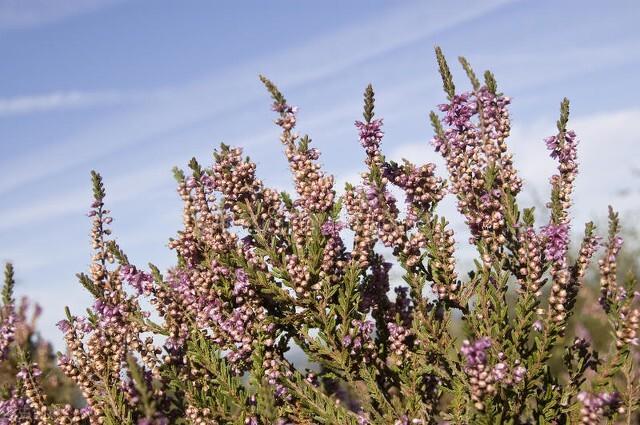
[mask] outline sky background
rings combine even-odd
[[[285,1],[51,0],[0,0],[0,260],[15,262],[19,295],[27,294],[44,307],[41,331],[61,349],[61,336],[53,324],[62,317],[65,304],[80,314],[92,301],[73,276],[87,269],[90,260],[88,206],[91,202],[90,169],[101,171],[107,188],[107,203],[113,212],[115,237],[134,263],[170,266],[174,258],[166,243],[181,226],[181,208],[170,169],[175,165],[184,166],[193,155],[207,166],[219,142],[243,147],[257,164],[259,174],[268,185],[283,189],[291,187],[268,96],[257,77],[261,72],[277,83],[291,103],[300,106],[299,130],[310,134],[327,171],[335,175],[340,188],[348,180],[356,183],[363,156],[353,122],[361,117],[363,88],[371,81],[376,91],[376,114],[385,120],[383,149],[389,158],[442,164],[428,142],[432,136],[427,114],[445,100],[432,48],[439,44],[449,58],[459,90],[469,87],[455,60],[458,55],[466,56],[479,73],[490,67],[497,77],[499,89],[512,97],[513,136],[510,143],[517,165],[527,185],[521,204],[544,203],[548,196],[548,179],[555,168],[544,147],[543,137],[554,134],[560,101],[565,95],[573,101],[570,127],[578,132],[581,173],[578,179],[574,210],[578,232],[583,221],[604,218],[607,204],[614,204],[631,224],[639,202],[640,136],[637,129],[640,122],[640,4],[636,1],[517,1],[497,0],[386,2],[377,0],[305,2]],[[462,224],[450,199],[442,206],[455,224],[462,253],[466,245]]]

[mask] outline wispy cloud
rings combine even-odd
[[[30,28],[57,21],[74,16],[94,11],[101,8],[121,0],[58,0],[54,1],[46,0],[0,0],[0,30]]]
[[[589,180],[584,184],[591,189],[596,185],[605,191],[602,196],[617,196],[613,189],[617,182],[626,180],[626,176],[633,172],[633,165],[623,153],[631,150],[638,138],[623,130],[640,119],[640,110],[631,109],[596,114],[572,120],[572,124],[578,130],[583,141],[580,147],[581,162],[587,176],[579,179]],[[516,154],[516,164],[521,170],[522,175],[530,184],[527,194],[529,198],[545,193],[547,179],[554,171],[554,162],[547,158],[542,139],[553,132],[553,121],[545,123],[535,122],[527,124],[515,123],[510,145]],[[87,202],[87,187],[70,188],[30,203],[0,210],[0,230],[9,230],[82,211]],[[151,191],[166,183],[172,166],[176,165],[176,158],[170,155],[162,160],[124,173],[109,181],[110,202],[119,203],[134,200],[147,191]],[[387,147],[390,159],[398,161],[406,157],[415,162],[437,162],[440,166],[440,173],[444,174],[444,168],[428,143],[428,130],[425,123],[425,136],[423,141]],[[427,106],[405,102],[409,93],[426,84],[422,81],[408,80],[388,88],[384,100],[385,106],[392,110],[395,117],[401,116],[409,111]],[[333,108],[299,123],[306,128],[333,128],[345,120],[350,120],[349,112],[359,108],[359,101],[350,101],[334,104]],[[231,144],[243,146],[246,154],[252,154],[252,149],[273,141],[270,132],[274,127],[267,123],[262,127],[250,128],[235,139],[226,141]],[[360,168],[337,175],[337,189],[341,192],[346,182],[358,183]],[[597,161],[608,161],[607,168],[615,168],[616,172],[608,174],[604,180],[589,170],[603,167]],[[597,142],[602,139],[615,141],[616,149],[605,149]],[[259,169],[262,174],[271,170]],[[582,191],[578,186],[579,194],[589,193]],[[589,203],[589,196],[584,197]],[[589,208],[597,206],[589,204]]]
[[[65,92],[56,92],[38,95],[13,97],[9,98],[0,98],[0,117],[26,114],[74,108],[82,108],[128,102],[140,99],[147,97],[147,95],[114,91],[98,91],[94,92],[72,91]]]
[[[255,81],[256,72],[262,70],[288,88],[309,84],[319,79],[328,77],[357,64],[487,13],[511,0],[496,0],[481,2],[465,0],[455,6],[438,4],[406,7],[356,26],[345,28],[312,40],[300,46],[232,68],[191,83],[165,90],[165,98],[87,126],[84,130],[70,139],[35,152],[0,163],[3,172],[12,178],[0,181],[0,194],[27,183],[64,170],[70,167],[128,146],[236,108],[257,98],[257,93],[246,88],[247,81]],[[60,158],[56,161],[49,161],[51,157]]]
[[[32,224],[49,220],[73,213],[79,213],[86,209],[90,199],[90,190],[85,187],[56,193],[30,203],[0,210],[0,230],[8,230],[28,224]],[[142,167],[131,172],[117,177],[109,181],[109,203],[114,204],[130,200],[158,186],[159,182],[164,182],[170,173],[171,165],[169,162],[161,164],[155,164]]]
[[[42,198],[36,198],[22,205],[10,205],[0,206],[0,231],[14,229],[47,221],[67,215],[82,212],[88,203],[89,190],[84,180],[80,187],[65,187]],[[153,191],[171,181],[171,168],[176,165],[177,159],[170,154],[166,158],[120,173],[113,178],[105,181],[108,187],[109,204],[139,200],[141,195],[148,191]],[[334,128],[343,122],[352,120],[351,112],[360,108],[360,100],[350,99],[336,104],[330,109],[301,121],[300,126],[309,129]],[[250,155],[257,149],[269,143],[277,144],[276,137],[272,137],[272,131],[278,131],[272,122],[264,122],[261,127],[249,128],[237,137],[225,142],[234,146],[242,146],[246,154]],[[413,106],[406,104],[407,95],[425,84],[424,78],[421,82],[410,80],[394,86],[385,96],[385,104],[399,114]],[[258,170],[261,177],[275,177],[282,185],[278,190],[291,190],[290,177],[285,173],[274,175],[272,167],[264,169],[259,163]],[[340,179],[337,188],[342,191],[345,181],[355,181]]]

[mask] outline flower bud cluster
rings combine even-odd
[[[508,153],[505,141],[510,132],[509,114],[507,108],[511,100],[501,95],[494,94],[485,86],[474,92],[468,92],[453,96],[449,104],[440,105],[440,110],[445,113],[444,121],[448,128],[436,135],[432,142],[436,150],[444,157],[450,175],[451,191],[458,196],[458,209],[465,216],[472,235],[470,242],[474,243],[479,239],[483,240],[491,252],[495,252],[504,244],[505,214],[502,202],[502,192],[508,193],[514,196],[520,191],[522,183],[513,166],[512,155]]]
[[[90,288],[96,299],[90,312],[89,319],[70,316],[68,320],[59,321],[58,326],[64,335],[69,355],[60,355],[59,360],[59,368],[77,385],[91,410],[93,417],[100,417],[111,406],[105,392],[111,391],[111,386],[118,387],[122,382],[122,378],[128,373],[127,358],[131,353],[136,353],[145,366],[147,372],[156,379],[159,377],[159,358],[160,350],[154,346],[152,337],[142,338],[142,333],[148,330],[144,325],[149,313],[143,311],[138,304],[137,296],[142,294],[149,295],[155,294],[153,280],[150,275],[128,264],[126,259],[114,242],[105,240],[105,235],[111,234],[104,228],[105,220],[96,225],[95,217],[103,217],[106,211],[102,208],[104,195],[100,177],[94,174],[94,186],[95,202],[93,246],[96,252],[90,267],[93,279],[85,277],[83,283]],[[119,261],[124,263],[122,267],[110,270],[105,266],[114,259],[113,246]],[[122,286],[124,280],[136,290],[136,295],[130,297]],[[94,271],[99,269],[103,272],[98,276]],[[104,383],[96,386],[96,381]]]
[[[197,300],[196,306],[200,306],[201,313],[199,324],[206,329],[210,329],[212,340],[229,351],[226,357],[231,364],[235,372],[239,374],[245,370],[247,361],[253,349],[255,334],[258,330],[267,328],[266,317],[266,311],[258,302],[254,289],[250,284],[246,273],[239,268],[235,274],[235,281],[233,285],[233,306],[225,302],[219,296],[208,303],[205,299]]]
[[[366,282],[364,286],[359,308],[364,314],[371,309],[373,316],[383,316],[386,318],[387,312],[391,304],[387,294],[390,290],[389,273],[392,267],[392,263],[385,262],[383,257],[379,255],[375,255],[374,260],[371,265],[371,274],[367,276]]]
[[[555,224],[551,223],[541,229],[541,235],[544,241],[544,258],[551,263],[550,271],[553,281],[549,298],[550,315],[554,321],[564,327],[567,317],[567,312],[572,310],[580,287],[587,269],[594,254],[598,247],[599,239],[593,233],[594,228],[591,222],[587,224],[584,237],[579,250],[577,259],[572,267],[568,267],[569,224],[565,223]]]
[[[295,127],[297,120],[296,113],[297,115],[298,108],[287,104],[284,102],[279,102],[275,101],[272,106],[272,110],[280,114],[280,117],[274,122],[279,126],[285,131],[289,132]]]
[[[78,409],[73,407],[69,404],[65,404],[64,406],[60,407],[54,408],[51,414],[53,421],[56,425],[68,425],[84,423],[90,418],[90,409],[86,408]]]
[[[543,271],[541,237],[537,235],[533,227],[529,226],[518,230],[518,245],[517,258],[518,262],[517,277],[521,292],[528,292],[537,294],[544,282],[542,275]]]
[[[484,400],[488,397],[495,395],[499,384],[508,385],[512,385],[520,383],[526,375],[527,371],[525,367],[521,365],[519,360],[515,360],[515,368],[510,368],[506,362],[506,355],[500,351],[497,355],[497,361],[493,366],[489,366],[489,356],[488,351],[492,344],[489,338],[484,337],[476,340],[473,343],[468,340],[464,340],[460,350],[464,357],[465,361],[464,370],[468,377],[471,386],[470,391],[472,400],[476,409],[480,411],[484,410],[485,405]]]
[[[569,243],[569,227],[568,223],[554,224],[551,223],[541,229],[541,233],[545,240],[544,254],[547,261],[561,265],[561,267],[566,266],[566,264],[562,264],[566,261],[566,255]]]
[[[223,144],[221,150],[215,153],[215,162],[211,171],[212,187],[223,195],[224,207],[230,210],[235,224],[245,227],[252,226],[251,220],[245,213],[247,207],[259,203],[261,208],[259,215],[255,218],[260,226],[268,225],[266,231],[277,231],[277,223],[273,223],[281,216],[280,207],[280,201],[277,192],[264,187],[262,182],[255,177],[256,165],[248,159],[242,159],[242,148],[231,148]]]
[[[600,424],[602,419],[610,419],[613,415],[613,414],[621,409],[624,410],[621,406],[621,399],[619,393],[615,392],[604,392],[596,394],[582,391],[578,395],[578,400],[582,403],[582,407],[580,410],[580,423],[586,425],[596,425]]]
[[[42,372],[36,363],[31,365],[25,366],[17,373],[17,379],[23,382],[25,396],[31,411],[38,423],[46,423],[50,420],[49,415],[49,410],[47,406],[47,397],[40,389],[36,381],[36,379],[42,375]]]
[[[354,241],[351,256],[357,263],[363,269],[369,266],[371,260],[370,256],[377,239],[377,225],[373,217],[369,212],[369,206],[367,194],[364,188],[358,187],[348,186],[344,196],[344,203],[347,211],[349,228],[354,232]]]
[[[15,339],[16,333],[17,314],[13,304],[9,304],[1,307],[0,313],[0,361],[6,359],[10,346]]]
[[[296,293],[300,297],[311,297],[311,291],[317,291],[320,287],[319,283],[312,284],[311,279],[311,274],[308,266],[301,262],[297,255],[292,254],[287,256],[287,260],[286,264],[287,268],[287,272],[290,278],[290,282]]]
[[[335,193],[333,189],[334,181],[333,176],[324,174],[317,162],[321,153],[315,148],[309,148],[309,138],[305,137],[298,141],[298,135],[292,132],[295,126],[297,109],[286,104],[276,102],[273,106],[274,111],[279,112],[281,117],[275,122],[283,129],[281,140],[285,147],[285,153],[292,172],[296,190],[300,198],[295,202],[307,212],[327,212],[333,207]]]
[[[551,223],[541,229],[541,234],[545,242],[544,253],[545,259],[551,263],[551,268],[550,272],[553,280],[553,283],[549,297],[549,313],[553,321],[559,324],[563,324],[567,317],[567,305],[569,294],[571,290],[571,277],[567,261],[567,253],[569,241],[569,226],[567,223],[555,224]]]
[[[640,331],[639,333],[640,325],[640,309],[636,308],[631,309],[626,305],[621,307],[619,315],[620,315],[619,327],[616,331],[616,345],[619,349],[626,345],[629,345],[640,346]]]
[[[418,167],[405,159],[403,165],[385,161],[380,146],[382,139],[381,120],[371,120],[366,123],[357,121],[356,126],[359,131],[360,139],[367,155],[365,162],[369,170],[362,173],[363,185],[355,189],[347,186],[346,203],[350,227],[356,234],[353,252],[359,258],[363,258],[360,262],[364,268],[369,263],[359,251],[372,250],[378,238],[386,247],[392,247],[394,255],[399,256],[408,267],[415,267],[421,259],[421,250],[426,247],[426,241],[422,232],[411,232],[416,227],[418,216],[433,209],[444,196],[444,184],[442,179],[434,176],[435,164],[426,164]],[[392,183],[404,192],[407,214],[402,221],[399,217],[400,211],[396,204],[396,200],[387,187],[387,183]],[[372,91],[368,90],[365,96],[365,110],[372,99]]]
[[[437,219],[437,217],[430,225],[428,241],[429,257],[430,259],[429,266],[432,276],[432,289],[436,296],[441,300],[455,301],[458,297],[460,286],[456,269],[454,233],[452,229],[447,229],[445,221]]]
[[[283,385],[281,381],[283,377],[291,377],[292,373],[280,356],[276,352],[272,346],[272,344],[267,344],[267,348],[262,365],[264,369],[264,376],[268,383],[274,387],[274,395],[277,400],[284,402],[292,400],[287,388]]]
[[[110,235],[111,231],[105,226],[112,222],[112,217],[108,216],[110,210],[104,209],[103,198],[97,198],[91,205],[91,209],[87,216],[92,217],[92,227],[91,231],[92,247],[94,251],[90,268],[90,276],[94,282],[101,282],[107,277],[106,262],[113,262],[113,257],[106,247],[105,241],[104,237]]]
[[[592,233],[591,229],[587,229],[580,248],[573,270],[573,279],[579,282],[581,282],[585,275],[595,253],[598,249],[600,244],[600,238]]]
[[[359,133],[360,143],[364,149],[367,156],[365,162],[369,167],[375,165],[381,167],[384,161],[380,146],[384,134],[382,130],[382,119],[374,119],[369,122],[356,121],[355,125]]]
[[[403,190],[406,196],[406,201],[409,211],[412,215],[431,210],[444,196],[444,184],[442,178],[435,176],[435,165],[431,163],[425,164],[418,167],[409,161],[405,159],[402,166],[395,163],[389,163],[385,164],[384,175],[395,185]]]
[[[396,200],[392,194],[387,190],[385,186],[380,187],[374,184],[370,184],[365,188],[366,192],[368,211],[377,227],[378,237],[384,246],[398,249],[403,246],[405,240],[406,232],[405,228],[397,220],[399,211],[396,205]]]
[[[7,399],[0,400],[0,424],[2,420],[6,424],[17,424],[26,422],[29,423],[28,420],[31,419],[31,413],[27,399],[24,397],[20,397],[14,390]]]
[[[479,121],[483,128],[483,142],[482,149],[488,165],[493,164],[499,164],[498,169],[498,180],[501,184],[502,189],[514,195],[520,192],[522,185],[522,181],[518,176],[513,164],[512,155],[508,150],[506,143],[506,139],[510,134],[511,126],[509,113],[507,107],[511,104],[511,99],[500,94],[493,93],[487,87],[483,87],[477,92],[477,96],[479,107]]]
[[[202,244],[213,250],[221,250],[232,249],[237,242],[237,235],[226,230],[232,222],[238,225],[246,224],[245,217],[238,213],[241,208],[237,205],[242,202],[238,199],[231,201],[225,197],[223,209],[215,205],[216,200],[214,192],[215,186],[213,178],[201,170],[193,160],[191,165],[194,169],[194,175],[187,179],[187,191],[185,196],[188,200],[185,204],[185,208],[189,207],[190,225],[185,227],[185,235],[189,235],[185,240],[185,245],[189,250],[188,257],[194,265],[198,260],[197,255],[198,249],[197,244]],[[177,242],[177,248],[180,253],[181,238]]]
[[[408,354],[407,340],[411,337],[411,331],[403,326],[392,322],[387,323],[387,329],[389,333],[388,341],[389,343],[389,354],[397,366],[402,365],[404,360]]]
[[[551,157],[558,161],[558,174],[551,176],[551,182],[556,200],[547,206],[551,208],[556,208],[560,211],[556,218],[560,222],[568,222],[568,210],[571,205],[571,195],[573,191],[575,179],[578,171],[577,158],[577,147],[578,141],[575,132],[571,130],[568,131],[562,130],[557,136],[551,136],[545,139],[548,150],[551,151]],[[555,201],[558,205],[553,205]]]
[[[147,296],[152,295],[153,285],[153,279],[151,275],[143,271],[137,270],[135,266],[131,265],[123,265],[120,270],[122,280],[126,282],[135,289],[139,295],[143,294]]]
[[[195,222],[196,208],[190,194],[190,190],[184,180],[179,182],[177,191],[184,204],[183,209],[183,220],[184,230],[178,232],[178,239],[171,239],[168,245],[170,249],[175,249],[181,257],[186,263],[191,265],[195,264],[199,261],[198,254],[198,245],[195,228]]]
[[[349,353],[355,361],[361,361],[365,363],[370,363],[376,358],[375,345],[372,336],[374,329],[374,323],[365,319],[364,321],[353,319],[345,335],[341,341],[342,345]]]
[[[460,351],[464,355],[466,362],[464,369],[468,377],[470,385],[471,398],[475,407],[479,410],[484,410],[484,397],[493,395],[496,391],[494,375],[488,365],[488,356],[487,351],[491,345],[491,341],[487,338],[480,338],[472,343],[468,340],[464,340]]]
[[[323,251],[323,255],[320,269],[319,278],[333,284],[339,283],[343,276],[343,272],[348,260],[344,243],[340,235],[340,231],[345,227],[344,222],[329,220],[322,225],[321,230],[322,235],[326,237],[326,243]]]
[[[617,285],[617,257],[622,247],[623,241],[622,237],[616,235],[612,235],[607,243],[605,252],[602,258],[598,261],[601,278],[600,279],[601,296],[600,297],[600,304],[608,311],[611,302],[613,302],[619,295],[619,289]]]
[[[186,418],[188,419],[190,424],[197,425],[217,425],[218,423],[214,418],[213,410],[207,407],[203,408],[199,408],[190,404],[186,409],[185,414]]]
[[[330,210],[333,205],[335,194],[333,189],[334,179],[332,175],[324,175],[317,162],[320,155],[318,149],[291,145],[286,146],[286,154],[293,174],[297,192],[300,197],[295,203],[301,206],[305,211],[314,212],[325,212]]]
[[[86,352],[82,341],[87,333],[91,332],[93,328],[84,318],[73,318],[72,322],[65,320],[58,322],[57,326],[63,333],[69,356],[63,354],[58,357],[58,365],[64,374],[76,383],[89,406],[95,406],[95,412],[101,412],[99,405],[99,393],[94,385],[95,376],[91,361]]]

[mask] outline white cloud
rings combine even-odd
[[[0,0],[0,30],[27,28],[34,27],[82,14],[91,12],[121,0],[57,0],[53,1],[47,0]]]

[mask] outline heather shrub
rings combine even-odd
[[[76,386],[57,367],[56,356],[50,343],[43,338],[37,330],[37,322],[41,313],[41,307],[37,304],[32,304],[25,296],[18,304],[12,295],[15,283],[13,266],[8,263],[5,268],[4,286],[2,293],[2,306],[0,312],[0,424],[16,423],[36,423],[34,414],[27,399],[28,387],[15,384],[24,378],[24,365],[31,363],[37,364],[42,375],[38,383],[38,390],[52,403],[66,405],[77,405],[81,400],[81,396]]]
[[[187,173],[175,168],[179,196],[184,203],[183,227],[168,244],[177,256],[176,265],[163,273],[151,263],[146,267],[132,264],[110,233],[111,216],[101,175],[92,171],[91,240],[93,255],[89,271],[78,275],[80,282],[96,299],[85,315],[69,312],[59,324],[69,350],[58,357],[59,369],[77,385],[87,405],[83,409],[60,405],[42,390],[48,373],[24,354],[17,382],[4,403],[20,402],[37,423],[143,424],[503,424],[633,423],[640,398],[636,357],[640,316],[634,278],[618,279],[617,258],[622,245],[618,215],[610,208],[608,232],[600,239],[593,223],[587,223],[575,251],[570,249],[572,193],[578,167],[576,134],[568,127],[569,101],[562,100],[556,134],[543,141],[559,166],[550,180],[551,194],[542,223],[535,223],[534,210],[517,204],[522,185],[506,142],[510,131],[509,98],[499,92],[494,76],[486,71],[482,83],[465,59],[459,59],[472,85],[468,92],[457,91],[443,54],[435,49],[447,102],[429,115],[434,133],[431,146],[444,160],[447,170],[436,170],[435,165],[389,162],[382,152],[383,121],[375,116],[373,87],[365,89],[363,120],[355,123],[365,155],[361,179],[337,194],[333,177],[323,171],[309,137],[296,133],[296,110],[270,80],[261,77],[272,98],[296,194],[278,193],[258,179],[256,165],[239,148],[222,145],[214,152],[213,165],[204,168],[194,157]],[[580,303],[599,310],[610,337],[598,351],[576,331],[577,303],[590,263],[595,262],[600,278],[597,301]],[[469,229],[476,256],[472,269],[462,272],[457,265],[455,236],[447,219],[437,213],[443,197],[453,195]],[[10,309],[4,309],[2,345],[12,340]],[[391,292],[390,269],[401,270],[402,281]],[[15,412],[4,409],[6,423],[20,423]],[[403,195],[398,201],[391,189]]]

